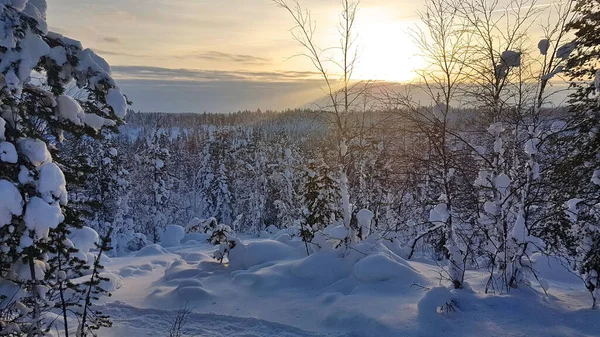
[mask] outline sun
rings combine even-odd
[[[408,21],[399,19],[381,9],[375,8],[366,8],[361,10],[360,18],[357,17],[356,27],[358,51],[358,60],[354,77],[361,80],[377,80],[403,82],[412,80],[416,78],[415,70],[422,66],[423,60],[418,56],[419,52],[411,36],[411,28],[415,25],[415,21]]]

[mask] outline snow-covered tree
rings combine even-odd
[[[571,86],[577,90],[570,96],[569,107],[570,117],[551,140],[553,148],[559,154],[558,159],[549,174],[552,188],[549,196],[552,203],[547,215],[551,220],[546,222],[545,239],[549,247],[563,251],[569,256],[572,266],[581,276],[593,299],[592,307],[597,308],[597,299],[600,292],[600,181],[600,122],[600,73],[598,66],[600,51],[600,1],[577,1],[574,10],[576,17],[568,26],[576,37],[568,49],[569,53],[564,52],[562,56],[569,56],[566,71],[571,80]]]
[[[315,161],[308,164],[306,168],[303,176],[301,188],[302,204],[303,208],[302,212],[300,236],[305,243],[311,243],[316,233],[335,223],[341,219],[340,193],[336,180],[334,179],[332,170],[324,163]],[[307,244],[307,254],[309,250]]]
[[[0,113],[0,245],[0,279],[2,284],[0,325],[4,331],[18,335],[42,335],[50,328],[41,315],[55,304],[47,300],[51,290],[58,290],[64,271],[48,265],[53,255],[65,250],[62,244],[69,230],[66,223],[67,183],[59,162],[52,160],[58,158],[57,143],[61,141],[65,132],[77,135],[95,135],[101,128],[118,125],[126,113],[127,101],[110,75],[110,68],[106,62],[89,49],[83,49],[79,42],[48,31],[45,1],[4,1],[1,7],[0,20],[2,27],[0,33],[2,86],[0,90],[0,98],[3,107]],[[65,95],[65,88],[72,83],[77,85],[86,95],[78,100]],[[83,325],[80,335],[87,335],[89,331]]]

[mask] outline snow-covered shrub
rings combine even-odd
[[[207,233],[205,234],[211,233],[217,228],[218,224],[217,220],[213,217],[205,219],[201,219],[196,217],[190,220],[186,226],[185,231],[187,233]]]
[[[419,319],[430,324],[436,321],[440,314],[447,314],[457,309],[458,302],[457,301],[457,297],[449,288],[442,286],[429,289],[424,296],[419,301],[417,306],[418,310]]]
[[[222,262],[224,258],[228,255],[231,250],[236,247],[238,241],[232,229],[228,226],[223,224],[219,224],[213,230],[210,234],[211,236],[207,239],[210,244],[217,246],[219,246],[217,252],[216,250],[214,254],[214,258]]]

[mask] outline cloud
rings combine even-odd
[[[149,55],[141,54],[135,54],[117,51],[113,51],[102,49],[95,48],[91,48],[94,52],[100,56],[123,56],[140,58],[149,57]]]
[[[230,81],[251,81],[274,82],[286,82],[311,81],[315,79],[318,74],[314,72],[306,71],[234,71],[212,70],[182,69],[178,69],[144,66],[111,66],[113,73],[116,78],[127,79],[166,80],[192,81],[199,82]]]
[[[250,55],[225,53],[216,51],[207,51],[202,53],[180,56],[177,58],[191,58],[207,60],[221,62],[231,62],[256,65],[261,65],[268,64],[271,60],[266,58],[258,57]]]
[[[119,43],[123,42],[117,37],[106,37],[102,38],[102,41],[109,43],[121,44]]]

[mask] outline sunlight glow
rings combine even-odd
[[[357,18],[356,26],[357,40],[359,51],[357,68],[354,77],[361,80],[379,80],[403,82],[413,80],[416,76],[414,71],[423,65],[423,61],[418,55],[418,49],[415,45],[410,34],[416,23],[412,21],[404,21],[395,17],[381,8],[363,8]]]

